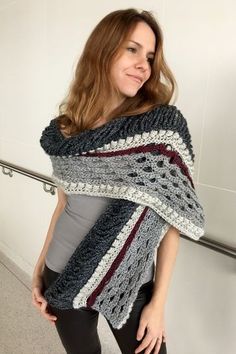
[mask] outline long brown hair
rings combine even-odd
[[[105,117],[107,121],[120,116],[125,116],[142,113],[160,105],[169,103],[177,86],[175,79],[165,60],[163,50],[163,35],[160,26],[150,11],[139,11],[135,9],[131,8],[112,12],[107,15],[99,22],[90,35],[87,41],[77,64],[74,77],[70,85],[69,90],[67,95],[59,106],[59,111],[60,115],[57,119],[60,129],[66,132],[66,135],[71,136],[87,129],[91,129],[103,116],[105,107],[112,93],[117,93],[117,90],[112,83],[110,77],[110,70],[113,60],[118,54],[120,48],[133,30],[138,22],[146,22],[154,32],[156,39],[156,43],[155,54],[150,77],[139,90],[134,97],[128,97],[116,108]]]

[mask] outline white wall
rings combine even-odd
[[[236,170],[234,153],[236,148],[235,135],[236,123],[235,119],[236,107],[234,99],[236,72],[236,44],[233,39],[236,28],[236,3],[231,0],[196,0],[191,2],[186,0],[120,1],[116,3],[107,0],[96,2],[89,0],[82,2],[74,0],[20,0],[16,1],[0,0],[0,72],[1,76],[0,93],[0,158],[38,172],[51,175],[51,168],[49,159],[38,144],[42,129],[57,112],[58,106],[65,94],[81,51],[90,32],[100,19],[109,12],[121,8],[133,7],[153,10],[163,29],[165,56],[176,77],[179,87],[179,97],[176,104],[188,121],[196,157],[194,182],[207,216],[206,232],[209,237],[235,246]],[[234,339],[236,310],[232,300],[236,297],[235,278],[235,260],[182,239],[169,294],[166,316],[169,354],[216,354],[236,352],[236,345]],[[14,173],[13,179],[0,173],[1,202],[0,207],[0,249],[30,275],[42,246],[57,197],[44,192],[41,183]]]

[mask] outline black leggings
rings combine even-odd
[[[65,349],[67,354],[101,354],[101,345],[97,330],[98,317],[99,313],[95,310],[84,307],[78,309],[60,310],[49,305],[48,306],[48,310],[57,317],[56,323],[56,328],[62,343]],[[134,354],[134,352],[141,342],[136,339],[140,316],[143,307],[150,301],[153,287],[153,281],[151,280],[141,286],[137,297],[134,303],[130,316],[121,329],[114,329],[106,318],[108,324],[117,342],[122,354]],[[45,265],[43,274],[44,292],[57,277],[59,273],[53,271]],[[162,342],[160,349],[158,354],[167,354],[166,343]],[[145,349],[144,350],[138,354],[144,353]],[[154,353],[154,348],[151,353]]]

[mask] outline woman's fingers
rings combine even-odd
[[[41,305],[41,306],[40,310],[43,317],[50,321],[50,322],[55,323],[55,322],[57,319],[57,317],[49,313],[47,309],[47,302],[44,300]]]
[[[41,289],[36,287],[32,291],[32,302],[35,307],[40,311],[42,316],[46,319],[53,323],[56,321],[57,317],[49,313],[47,309],[47,302],[41,293]]]
[[[33,305],[34,305],[38,308],[40,309],[41,304],[44,299],[41,293],[41,290],[39,288],[35,287],[32,291],[32,301]]]
[[[167,335],[165,329],[163,331],[163,342],[166,342],[167,340]]]

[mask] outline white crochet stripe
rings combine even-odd
[[[134,303],[131,303],[128,308],[126,315],[115,328],[119,329],[123,327],[122,326],[127,322],[127,320],[130,316],[130,314],[132,310]]]
[[[144,206],[138,206],[132,216],[124,226],[112,244],[110,248],[100,261],[92,276],[91,277],[76,296],[74,297],[73,302],[73,307],[78,308],[84,306],[86,306],[86,302],[88,298],[93,292],[97,287],[108,271],[111,267],[112,264],[116,258],[123,247],[125,242],[129,236],[132,230],[136,224],[142,213],[145,208]]]
[[[161,130],[157,131],[153,130],[150,132],[144,132],[141,134],[135,134],[133,137],[129,136],[125,139],[120,139],[116,141],[112,140],[110,144],[106,144],[102,147],[95,150],[89,150],[89,152],[96,152],[100,151],[102,156],[102,152],[113,152],[118,151],[125,148],[125,149],[137,147],[153,143],[158,144],[162,143],[166,144],[171,145],[173,150],[178,152],[186,165],[188,166],[190,173],[191,177],[193,177],[194,171],[194,164],[188,149],[187,149],[186,145],[183,141],[178,132],[176,132],[169,130]],[[167,146],[167,150],[171,150],[169,146]],[[87,153],[85,151],[82,155]]]
[[[62,188],[66,194],[84,194],[92,196],[102,196],[133,201],[133,202],[150,207],[155,211],[169,223],[175,227],[183,234],[195,240],[197,240],[204,234],[204,230],[195,225],[190,221],[180,215],[169,206],[165,204],[156,197],[153,197],[144,192],[132,187],[125,186],[121,186],[121,187],[102,184],[100,185],[92,185],[87,183],[81,182],[76,183],[70,182],[69,183],[57,178],[53,173],[52,178],[55,182],[55,184],[59,184]]]
[[[130,316],[130,314],[132,310],[134,303],[134,302],[130,304],[127,311],[126,315],[118,325],[113,328],[115,328],[119,329],[125,324],[127,320]],[[157,243],[156,248],[158,248],[160,244],[160,243],[170,227],[170,225],[169,224],[165,224],[161,231],[160,237],[158,241],[158,245]]]

